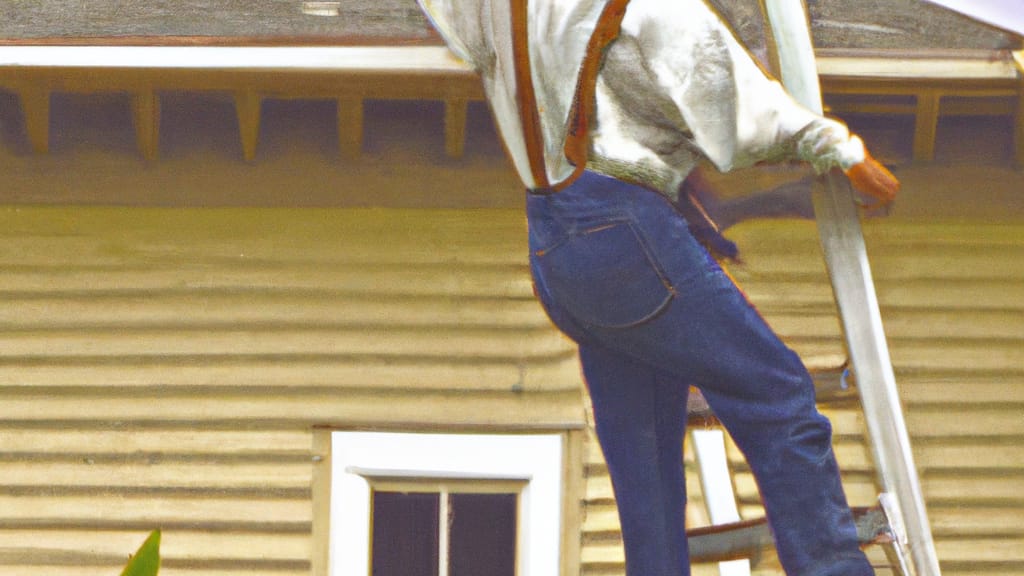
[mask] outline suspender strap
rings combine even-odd
[[[597,77],[603,61],[604,51],[619,34],[629,0],[608,0],[601,14],[588,44],[586,54],[581,66],[569,119],[569,128],[563,152],[576,169],[569,178],[553,185],[549,182],[544,157],[544,146],[543,135],[531,71],[528,31],[528,0],[511,0],[511,19],[518,106],[523,125],[523,135],[536,192],[554,192],[571,184],[585,170],[589,149],[589,120],[594,110]]]
[[[605,50],[618,37],[629,0],[609,0],[604,9],[588,44],[586,57],[582,64],[572,107],[569,118],[570,124],[564,150],[567,158],[575,167],[573,174],[566,180],[556,185],[556,189],[564,188],[577,179],[585,169],[589,153],[589,122],[595,107],[597,78],[602,64]]]
[[[551,185],[548,180],[546,166],[544,159],[544,147],[543,136],[531,71],[532,71],[529,48],[528,27],[528,0],[511,0],[511,17],[514,69],[517,92],[516,96],[531,173],[535,188],[547,188]]]

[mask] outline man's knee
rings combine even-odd
[[[830,421],[825,417],[816,411],[812,416],[794,423],[789,429],[786,439],[787,446],[785,452],[798,459],[814,462],[820,462],[830,458],[832,451],[832,427]]]

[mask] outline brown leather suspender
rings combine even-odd
[[[532,76],[532,69],[529,49],[528,26],[528,0],[511,0],[511,17],[514,69],[517,91],[516,96],[531,173],[536,188],[548,188],[549,184],[544,157],[544,147],[543,134]]]
[[[588,45],[586,57],[582,65],[570,117],[570,125],[565,147],[565,154],[575,168],[573,174],[565,181],[557,185],[558,190],[569,185],[580,176],[585,169],[589,153],[589,121],[594,111],[597,77],[603,62],[604,51],[620,33],[621,25],[629,0],[610,0],[603,11]]]
[[[537,190],[557,191],[571,184],[585,170],[589,149],[589,121],[594,109],[597,77],[603,60],[604,51],[619,34],[629,0],[609,0],[601,14],[588,44],[586,54],[581,66],[569,120],[569,128],[563,152],[576,169],[569,178],[555,184],[549,183],[544,157],[544,144],[539,112],[531,72],[528,32],[528,0],[510,0],[514,59],[517,88],[517,101],[523,125],[523,134],[532,176]]]

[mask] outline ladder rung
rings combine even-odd
[[[814,383],[817,402],[821,404],[834,405],[857,400],[854,376],[844,363],[838,366],[811,370],[810,373]],[[688,421],[691,425],[706,426],[719,424],[711,408],[699,390],[691,387],[687,405]]]
[[[756,519],[693,529],[687,531],[691,562],[697,563],[709,563],[748,558],[755,562],[774,549],[774,544],[765,518]],[[860,545],[878,544],[887,545],[892,543],[888,520],[884,511],[878,507],[867,508],[859,507],[853,509]]]

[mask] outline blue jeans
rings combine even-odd
[[[551,195],[527,195],[531,267],[538,296],[554,323],[578,344],[584,374],[593,403],[597,432],[613,483],[619,509],[629,576],[680,576],[690,574],[684,520],[686,498],[682,456],[689,386],[697,386],[745,455],[758,482],[782,565],[789,575],[865,576],[875,574],[859,546],[831,445],[831,425],[816,409],[812,380],[797,355],[780,341],[736,286],[692,236],[680,214],[659,194],[588,171],[568,188]]]

